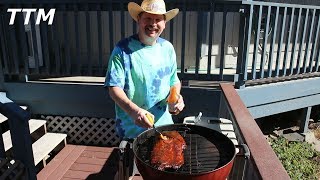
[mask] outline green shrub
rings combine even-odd
[[[277,155],[292,180],[307,180],[316,179],[320,178],[318,177],[320,170],[320,164],[313,158],[320,155],[320,153],[314,150],[311,145],[306,142],[288,142],[285,138],[281,137],[271,141],[271,146]]]

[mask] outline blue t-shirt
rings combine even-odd
[[[105,87],[112,86],[116,86],[122,88],[129,99],[138,106],[152,113],[155,117],[155,126],[158,126],[168,124],[173,124],[172,117],[168,110],[166,99],[170,91],[170,87],[179,82],[177,74],[177,70],[176,55],[172,44],[168,41],[161,38],[157,38],[157,43],[151,46],[145,45],[139,41],[137,34],[120,41],[114,49],[109,60],[108,68],[105,81]],[[120,137],[129,138],[134,138],[146,129],[144,129],[134,124],[134,120],[116,104],[115,106],[117,131]]]

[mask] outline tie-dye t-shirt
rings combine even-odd
[[[171,115],[168,111],[166,100],[169,93],[170,87],[179,82],[177,72],[176,55],[172,44],[168,41],[161,38],[157,38],[157,43],[151,46],[143,45],[138,39],[136,34],[119,42],[114,49],[109,60],[108,69],[105,81],[105,87],[112,86],[116,86],[122,88],[130,100],[140,107],[152,113],[155,117],[155,126],[165,125],[166,124],[174,124]],[[134,138],[146,129],[136,126],[133,119],[117,105],[115,106],[116,118],[116,126],[119,136],[125,138]]]

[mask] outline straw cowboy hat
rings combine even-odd
[[[128,9],[129,13],[134,20],[137,21],[138,17],[138,16],[141,12],[145,12],[153,14],[161,14],[165,15],[166,21],[168,21],[170,20],[178,14],[179,10],[180,9],[173,9],[169,11],[166,11],[166,6],[164,1],[162,0],[143,0],[140,7],[137,3],[131,2],[128,5]]]

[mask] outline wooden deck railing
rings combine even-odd
[[[319,47],[320,11],[320,6],[295,4],[285,3],[264,2],[254,1],[244,1],[243,36],[243,45],[238,47],[244,50],[238,56],[238,69],[237,73],[240,77],[236,87],[244,86],[247,81],[260,82],[266,79],[279,81],[279,78],[295,78],[300,75],[307,75],[319,73],[320,52]]]
[[[249,147],[250,153],[250,159],[247,165],[244,179],[262,179],[283,180],[290,179],[286,171],[279,160],[264,136],[259,127],[242,101],[240,97],[232,84],[220,84],[222,93],[220,111],[219,115],[224,118],[232,119],[239,142],[245,144]]]
[[[104,0],[82,1],[76,2],[69,0],[64,1],[56,0],[48,1],[37,0],[31,1],[8,2],[0,6],[2,11],[0,19],[0,35],[7,38],[1,39],[0,50],[3,54],[0,58],[3,63],[3,74],[16,76],[23,74],[29,75],[29,78],[60,76],[104,76],[109,57],[116,43],[121,39],[137,32],[136,22],[131,18],[127,10],[127,5],[130,0]],[[236,58],[226,50],[232,42],[227,33],[235,33],[233,46],[237,46],[238,26],[228,27],[238,14],[241,2],[237,0],[232,1],[188,0],[166,1],[167,9],[179,8],[180,12],[176,18],[167,23],[167,27],[162,36],[172,42],[177,52],[177,62],[180,70],[179,76],[183,79],[229,80],[233,81],[233,75],[226,79],[225,64],[226,56]],[[9,7],[46,9],[47,13],[50,9],[55,8],[55,14],[53,24],[49,26],[47,21],[41,21],[40,25],[35,25],[33,18],[38,18],[32,12],[29,25],[24,25],[24,18],[22,13],[16,13],[14,25],[9,25],[11,14],[6,12]],[[206,61],[203,67],[201,61]],[[139,5],[142,1],[136,1]],[[213,23],[222,24],[218,26]],[[216,66],[220,63],[221,67]]]

